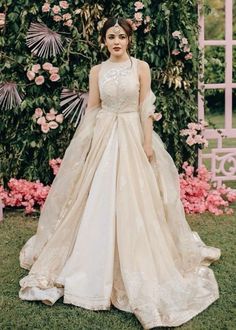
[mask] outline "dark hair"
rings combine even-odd
[[[103,26],[101,30],[101,39],[102,43],[105,43],[106,35],[107,30],[111,27],[113,27],[116,23],[118,20],[118,23],[125,31],[127,35],[129,40],[128,47],[129,49],[130,45],[130,38],[132,35],[132,33],[133,31],[131,26],[125,18],[121,18],[111,17],[107,19]]]

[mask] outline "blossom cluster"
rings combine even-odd
[[[30,81],[34,80],[36,85],[41,85],[45,82],[45,78],[43,74],[44,73],[46,72],[47,76],[48,74],[49,76],[50,81],[55,82],[59,80],[60,79],[60,75],[58,74],[59,70],[59,68],[58,67],[54,67],[51,63],[47,62],[42,65],[42,66],[39,64],[34,64],[31,69],[27,71],[27,77]]]
[[[185,60],[189,60],[192,59],[193,55],[190,51],[190,46],[187,38],[183,36],[181,32],[179,31],[174,31],[172,34],[173,38],[177,41],[175,46],[176,46],[174,50],[172,50],[172,55],[176,56],[180,55],[184,57]]]
[[[51,5],[50,1],[46,1],[43,5],[42,8],[42,12],[45,13],[49,13],[51,14],[54,21],[57,22],[63,22],[63,25],[66,26],[70,27],[73,25],[73,21],[72,16],[68,11],[69,7],[69,3],[66,1],[58,1],[60,2],[56,5]]]
[[[55,174],[56,176],[58,172],[61,164],[62,160],[61,158],[57,158],[55,159],[51,159],[49,162],[50,167],[52,168],[54,176]]]
[[[31,182],[24,179],[16,179],[12,178],[8,183],[9,190],[4,190],[2,186],[0,186],[0,198],[5,206],[18,207],[25,207],[25,213],[29,214],[36,211],[35,207],[38,206],[42,207],[45,201],[51,186],[45,186],[37,180],[36,182]]]
[[[183,204],[186,214],[195,213],[202,213],[208,211],[216,215],[228,214],[229,215],[233,213],[233,209],[229,207],[230,203],[235,202],[236,200],[236,191],[231,189],[230,187],[226,187],[224,184],[217,188],[214,188],[211,179],[211,173],[207,170],[205,166],[201,166],[197,171],[197,176],[194,175],[194,168],[186,162],[181,166],[185,172],[179,175],[180,179],[180,186],[181,200]]]
[[[146,33],[150,31],[150,23],[151,19],[150,16],[145,16],[144,18],[142,10],[144,9],[144,4],[140,1],[136,1],[134,4],[134,9],[135,11],[133,19],[128,18],[127,21],[131,26],[133,30],[137,30],[143,23],[145,27],[144,29],[144,33]]]
[[[63,114],[57,114],[58,112],[53,108],[50,109],[49,112],[45,113],[45,111],[41,108],[36,108],[33,116],[32,117],[33,121],[37,122],[37,124],[41,126],[41,130],[43,133],[47,133],[51,130],[49,129],[55,129],[62,123],[64,119]]]
[[[225,186],[224,184],[217,188],[214,187],[211,181],[211,173],[203,166],[197,170],[197,176],[194,175],[194,168],[185,162],[182,167],[184,171],[183,173],[179,175],[180,183],[180,195],[186,214],[197,213],[202,213],[208,211],[216,215],[220,215],[225,214],[229,215],[233,213],[233,209],[229,207],[230,203],[236,202],[236,192],[230,188]],[[47,197],[50,187],[51,186],[45,186],[38,181],[32,182],[22,179],[15,179],[11,178],[8,184],[9,191],[6,190],[0,185],[0,201],[2,201],[5,206],[18,207],[24,207],[27,214],[29,214],[36,211],[35,207],[38,206],[42,207]],[[49,160],[49,164],[53,170],[54,175],[57,175],[59,169],[62,161],[62,159],[58,158]]]
[[[200,121],[199,123],[194,123],[192,122],[187,125],[188,128],[187,129],[183,129],[180,131],[180,135],[183,136],[187,136],[187,138],[186,143],[191,146],[195,144],[197,144],[200,148],[209,146],[208,145],[208,142],[204,136],[200,133],[206,128],[204,127],[208,126],[208,123],[204,121]]]

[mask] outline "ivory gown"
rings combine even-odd
[[[180,198],[178,173],[172,159],[165,149],[159,136],[153,130],[154,159],[150,164],[142,147],[144,121],[149,115],[155,119],[154,106],[155,97],[151,90],[141,105],[139,105],[139,83],[137,69],[137,59],[132,57],[132,66],[130,60],[120,63],[115,63],[108,60],[103,62],[99,74],[99,85],[101,101],[101,107],[88,111],[83,118],[66,152],[58,174],[55,179],[40,216],[37,233],[28,240],[22,249],[20,255],[20,266],[31,271],[20,282],[19,297],[23,300],[41,300],[52,306],[62,295],[65,303],[93,310],[110,310],[111,304],[121,310],[134,313],[145,329],[160,326],[179,326],[205,309],[219,297],[218,286],[213,272],[208,266],[220,257],[220,249],[204,245],[196,232],[192,232],[186,220]]]

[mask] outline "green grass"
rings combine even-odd
[[[27,239],[35,232],[37,225],[37,217],[25,216],[20,211],[6,211],[4,221],[0,226],[0,258],[1,262],[0,273],[0,329],[41,329],[45,329],[108,330],[112,329],[117,330],[142,330],[141,325],[133,314],[122,312],[113,307],[110,311],[90,311],[75,306],[63,304],[62,298],[51,307],[45,305],[40,302],[33,302],[23,301],[18,298],[19,285],[18,282],[27,272],[19,267],[18,256],[21,248]],[[207,309],[184,325],[177,328],[188,330],[211,330],[220,329],[231,330],[235,329],[236,319],[236,270],[235,249],[236,223],[235,216],[223,216],[217,217],[210,214],[187,216],[192,229],[197,231],[206,244],[221,248],[222,252],[222,256],[220,260],[211,266],[215,273],[220,289],[220,298]]]

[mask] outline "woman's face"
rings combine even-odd
[[[108,50],[112,56],[119,56],[119,57],[125,54],[128,46],[128,41],[129,43],[128,37],[124,29],[121,26],[115,27],[116,26],[109,28],[106,33],[105,45],[107,46]]]

